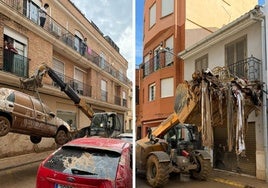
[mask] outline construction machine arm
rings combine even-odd
[[[43,68],[42,66],[44,66],[47,71],[47,72],[50,77],[61,89],[61,91],[63,91],[78,107],[89,119],[92,119],[94,112],[92,108],[87,104],[85,100],[80,98],[78,94],[72,89],[70,85],[66,83],[59,77],[55,71],[48,66],[47,65],[43,65],[40,67],[42,70]]]
[[[185,121],[192,112],[193,110],[196,106],[198,102],[198,100],[195,94],[194,96],[190,89],[189,91],[189,86],[187,82],[181,84],[179,84],[176,90],[176,101],[174,106],[174,110],[175,112],[173,113],[156,128],[152,133],[153,136],[157,137],[161,137],[167,133],[169,129],[171,129],[175,125],[179,123],[184,123]]]

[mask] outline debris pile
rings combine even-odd
[[[197,125],[202,135],[203,146],[213,147],[213,127],[227,125],[227,139],[228,150],[230,151],[235,147],[237,155],[241,154],[245,149],[245,133],[247,121],[245,121],[250,113],[254,110],[260,111],[262,92],[262,83],[258,81],[250,82],[248,80],[235,77],[230,75],[227,68],[223,67],[216,67],[215,69],[202,72],[195,72],[192,76],[193,79],[189,82],[185,81],[188,86],[188,94],[182,94],[190,100],[194,98],[199,103],[184,122]],[[178,114],[178,103],[175,103],[175,110]],[[176,101],[180,101],[180,99],[176,99]]]

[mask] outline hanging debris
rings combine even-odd
[[[213,126],[221,126],[225,125],[227,128],[227,139],[228,151],[232,151],[234,147],[238,156],[245,150],[245,120],[253,110],[259,110],[261,103],[262,84],[259,82],[249,82],[246,80],[236,77],[231,76],[226,67],[216,67],[215,69],[202,72],[195,72],[192,76],[193,80],[187,82],[191,95],[196,95],[194,96],[200,103],[200,105],[196,105],[195,109],[188,116],[183,123],[189,123],[197,125],[202,135],[203,146],[213,147]],[[176,100],[175,107],[178,105]]]

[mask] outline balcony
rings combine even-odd
[[[146,62],[144,62],[141,66],[141,67],[143,70],[143,77],[145,77],[155,72],[160,69],[170,66],[173,66],[174,62],[174,55],[170,53],[172,52],[166,51],[164,51],[159,53],[152,58]]]
[[[258,59],[252,56],[248,58],[240,61],[237,61],[236,63],[229,65],[228,64],[228,69],[231,75],[248,80],[248,81],[252,82],[261,80],[261,61]]]
[[[93,88],[92,86],[80,81],[67,76],[61,73],[55,71],[57,75],[61,78],[63,82],[69,84],[72,89],[78,94],[81,96],[83,96],[93,98],[100,101],[107,102],[108,102],[108,92],[100,89],[100,87]],[[121,98],[117,96],[114,96],[114,99],[113,104],[120,106],[126,107],[128,107],[123,104],[125,103],[121,104]],[[93,89],[96,90],[101,91],[96,93],[93,97],[92,93]],[[54,81],[52,85],[57,88],[60,88]],[[125,101],[126,104],[128,102],[126,101]],[[101,94],[98,94],[99,93]]]
[[[4,49],[3,52],[4,56],[3,57],[3,63],[2,67],[1,67],[3,71],[11,73],[19,77],[29,77],[29,63],[30,59],[28,59],[28,58],[18,54],[14,54],[14,53],[8,50]]]
[[[43,29],[47,31],[56,38],[71,48],[82,56],[83,56],[90,62],[94,64],[104,71],[105,72],[106,72],[116,79],[125,84],[129,84],[130,82],[126,75],[123,74],[109,63],[105,60],[102,59],[101,56],[92,49],[88,48],[85,52],[82,48],[82,41],[78,41],[80,40],[73,34],[67,30],[55,20],[47,14],[47,16],[46,22],[43,28]],[[37,13],[39,9],[39,7],[35,6],[30,6],[30,8],[28,7],[23,6],[23,1],[17,0],[0,0],[3,3],[26,18],[32,22],[37,25],[39,25],[39,18]],[[36,13],[37,14],[32,14],[32,12]],[[106,41],[105,37],[104,38]]]

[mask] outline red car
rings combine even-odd
[[[88,138],[80,138],[69,142],[53,153],[40,164],[37,174],[36,184],[36,188],[114,188],[132,188],[132,172],[131,147],[128,142],[117,139],[93,137]]]

